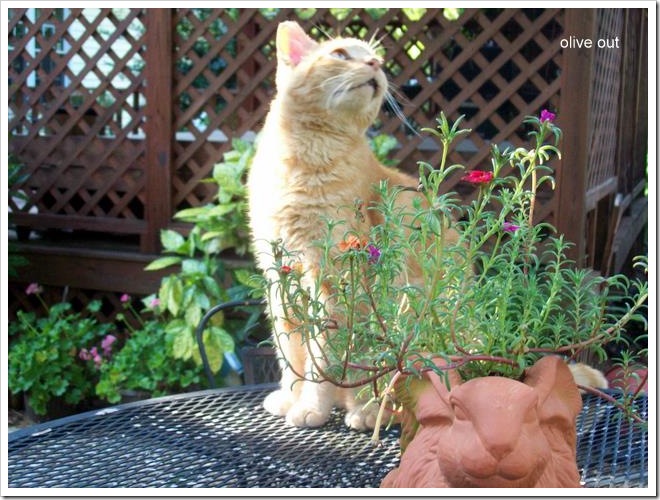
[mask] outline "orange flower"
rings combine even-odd
[[[338,244],[339,251],[345,252],[349,250],[359,250],[365,247],[368,243],[366,239],[361,239],[356,236],[351,234],[343,241]]]

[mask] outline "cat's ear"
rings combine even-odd
[[[296,66],[308,54],[316,48],[318,44],[306,34],[299,24],[293,21],[286,21],[279,24],[276,39],[276,44],[278,59],[290,66]]]

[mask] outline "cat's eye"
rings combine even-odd
[[[343,60],[349,60],[350,58],[349,54],[343,49],[339,48],[332,51],[330,55],[338,59]]]

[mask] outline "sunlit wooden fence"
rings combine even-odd
[[[541,198],[537,216],[554,224],[577,244],[574,255],[583,264],[604,268],[626,249],[615,240],[644,186],[647,131],[647,12],[641,9],[493,9],[358,9],[336,8],[280,9],[133,9],[125,8],[25,9],[9,8],[9,148],[28,176],[11,188],[10,221],[24,231],[50,229],[91,232],[109,241],[127,235],[136,242],[134,251],[123,250],[123,261],[140,261],[129,287],[144,293],[153,283],[141,280],[145,256],[159,252],[159,230],[172,226],[175,211],[213,201],[212,185],[202,183],[235,137],[250,137],[259,130],[274,92],[274,36],[279,21],[296,18],[313,37],[349,36],[382,38],[388,77],[407,119],[417,128],[433,126],[441,109],[453,120],[465,114],[465,125],[474,131],[451,152],[450,162],[463,162],[471,168],[486,166],[490,142],[516,146],[526,140],[522,119],[545,108],[555,111],[563,133],[561,162],[554,162],[559,187]],[[394,156],[401,167],[415,172],[420,159],[437,165],[440,153],[436,144],[425,135],[414,135],[386,106],[372,132],[394,135],[400,144]],[[106,282],[117,260],[82,251],[71,259],[96,258],[93,275],[76,285],[111,291],[118,286]],[[55,273],[49,264],[57,252],[41,250],[41,264],[28,269],[23,279],[48,279],[53,286],[71,283],[71,273]],[[592,39],[592,48],[574,46],[571,39]],[[447,188],[461,188],[456,176]],[[645,222],[637,217],[634,232]]]

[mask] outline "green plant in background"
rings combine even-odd
[[[128,336],[123,346],[98,367],[100,373],[99,380],[95,387],[96,395],[112,403],[119,403],[126,391],[135,391],[147,393],[150,398],[178,392],[194,384],[200,384],[201,372],[194,362],[173,357],[174,349],[166,332],[166,323],[158,316],[145,320],[143,316],[152,315],[158,307],[158,300],[151,297],[143,300],[144,308],[142,313],[138,313],[131,304],[131,298],[125,294],[120,298],[127,312],[133,318],[130,322],[123,313],[117,315],[117,319],[123,323],[128,332]],[[137,322],[137,327],[133,326]]]
[[[441,183],[465,166],[447,164],[448,150],[455,138],[470,131],[458,129],[460,119],[451,125],[442,113],[436,130],[426,130],[439,138],[443,153],[439,169],[420,161],[420,186],[417,198],[408,209],[395,202],[402,189],[381,184],[377,189],[382,202],[373,208],[384,222],[363,236],[345,229],[342,241],[334,239],[351,221],[328,219],[326,237],[317,242],[323,255],[314,287],[281,242],[272,242],[278,280],[264,284],[283,297],[289,319],[309,347],[320,341],[318,335],[326,335],[323,367],[317,363],[315,380],[347,387],[366,384],[382,395],[388,385],[400,375],[414,375],[429,369],[443,375],[445,369],[456,368],[464,380],[490,375],[516,378],[544,354],[560,354],[572,359],[587,352],[605,358],[604,346],[610,342],[625,342],[625,325],[633,319],[643,322],[649,285],[641,280],[632,281],[622,274],[606,278],[576,267],[566,254],[570,244],[547,223],[537,223],[534,216],[539,186],[554,183],[548,161],[560,155],[556,147],[561,131],[553,124],[554,114],[544,110],[539,117],[527,117],[532,146],[502,151],[493,144],[490,170],[473,170],[462,177],[463,182],[474,185],[476,198],[464,205],[455,191],[442,194]],[[411,261],[420,266],[419,279],[407,279]],[[646,271],[646,257],[641,257],[636,264]],[[620,357],[625,364],[633,361],[632,353]],[[446,366],[438,367],[432,358],[442,358]]]
[[[36,414],[46,415],[48,402],[56,398],[62,398],[66,403],[74,405],[93,397],[95,393],[94,387],[98,377],[98,372],[95,368],[104,356],[104,352],[98,350],[97,344],[103,344],[115,329],[113,324],[101,323],[92,315],[100,310],[100,301],[91,301],[83,313],[73,312],[70,302],[62,302],[48,307],[40,296],[41,288],[36,284],[30,284],[26,290],[26,294],[36,296],[45,308],[47,315],[39,318],[34,312],[17,311],[17,320],[9,324],[9,339],[8,387],[14,393],[24,392],[28,397],[29,402]]]
[[[214,167],[212,178],[206,181],[218,184],[215,202],[202,207],[185,209],[174,215],[177,219],[194,224],[187,237],[173,230],[163,230],[161,234],[164,256],[147,265],[146,270],[156,270],[178,265],[178,271],[163,278],[157,296],[159,300],[159,310],[165,322],[165,334],[175,359],[192,360],[201,365],[201,359],[195,336],[195,330],[204,315],[211,307],[223,302],[247,298],[256,291],[250,284],[249,278],[254,272],[252,260],[245,260],[230,268],[221,256],[222,252],[231,249],[240,256],[247,252],[249,238],[246,217],[244,176],[254,153],[254,146],[247,141],[234,140],[232,150],[225,154],[224,160]],[[237,342],[241,342],[258,320],[260,311],[251,311],[245,321],[231,323],[221,314],[214,315],[203,333],[203,340],[212,372],[217,373],[222,367],[225,354],[233,353]]]
[[[390,158],[391,153],[398,145],[397,139],[393,136],[383,134],[379,134],[370,139],[369,142],[371,148],[377,159],[383,164],[389,166],[396,166],[397,161]]]

